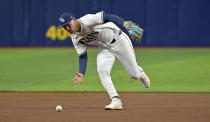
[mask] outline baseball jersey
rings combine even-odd
[[[103,24],[103,12],[98,12],[100,13],[92,14],[88,14],[84,16],[79,19],[78,20],[81,26],[81,32],[76,32],[76,33],[72,35],[72,41],[77,52],[79,56],[83,54],[87,51],[87,47],[86,44],[90,45],[94,45],[102,47],[108,47],[114,38],[117,33],[118,35],[120,30],[114,23],[110,22]]]

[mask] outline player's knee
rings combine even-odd
[[[99,74],[102,73],[108,73],[108,70],[104,67],[97,67],[97,70]]]
[[[105,69],[101,67],[97,67],[97,71],[100,72],[105,72]]]

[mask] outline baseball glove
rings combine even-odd
[[[126,28],[129,34],[129,35],[132,39],[133,40],[137,42],[138,43],[140,43],[141,37],[142,39],[143,32],[144,30],[138,25],[133,22],[129,21],[126,21],[123,26]]]

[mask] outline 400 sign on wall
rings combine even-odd
[[[60,40],[62,41],[65,40],[69,37],[71,37],[71,34],[65,30],[65,29],[61,27],[56,27],[55,25],[51,25],[53,26],[50,26],[46,32],[45,36],[48,38],[50,38],[52,40],[57,40],[55,39]]]

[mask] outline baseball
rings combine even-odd
[[[62,110],[62,106],[61,105],[57,105],[56,107],[56,111],[59,112],[63,111]]]

